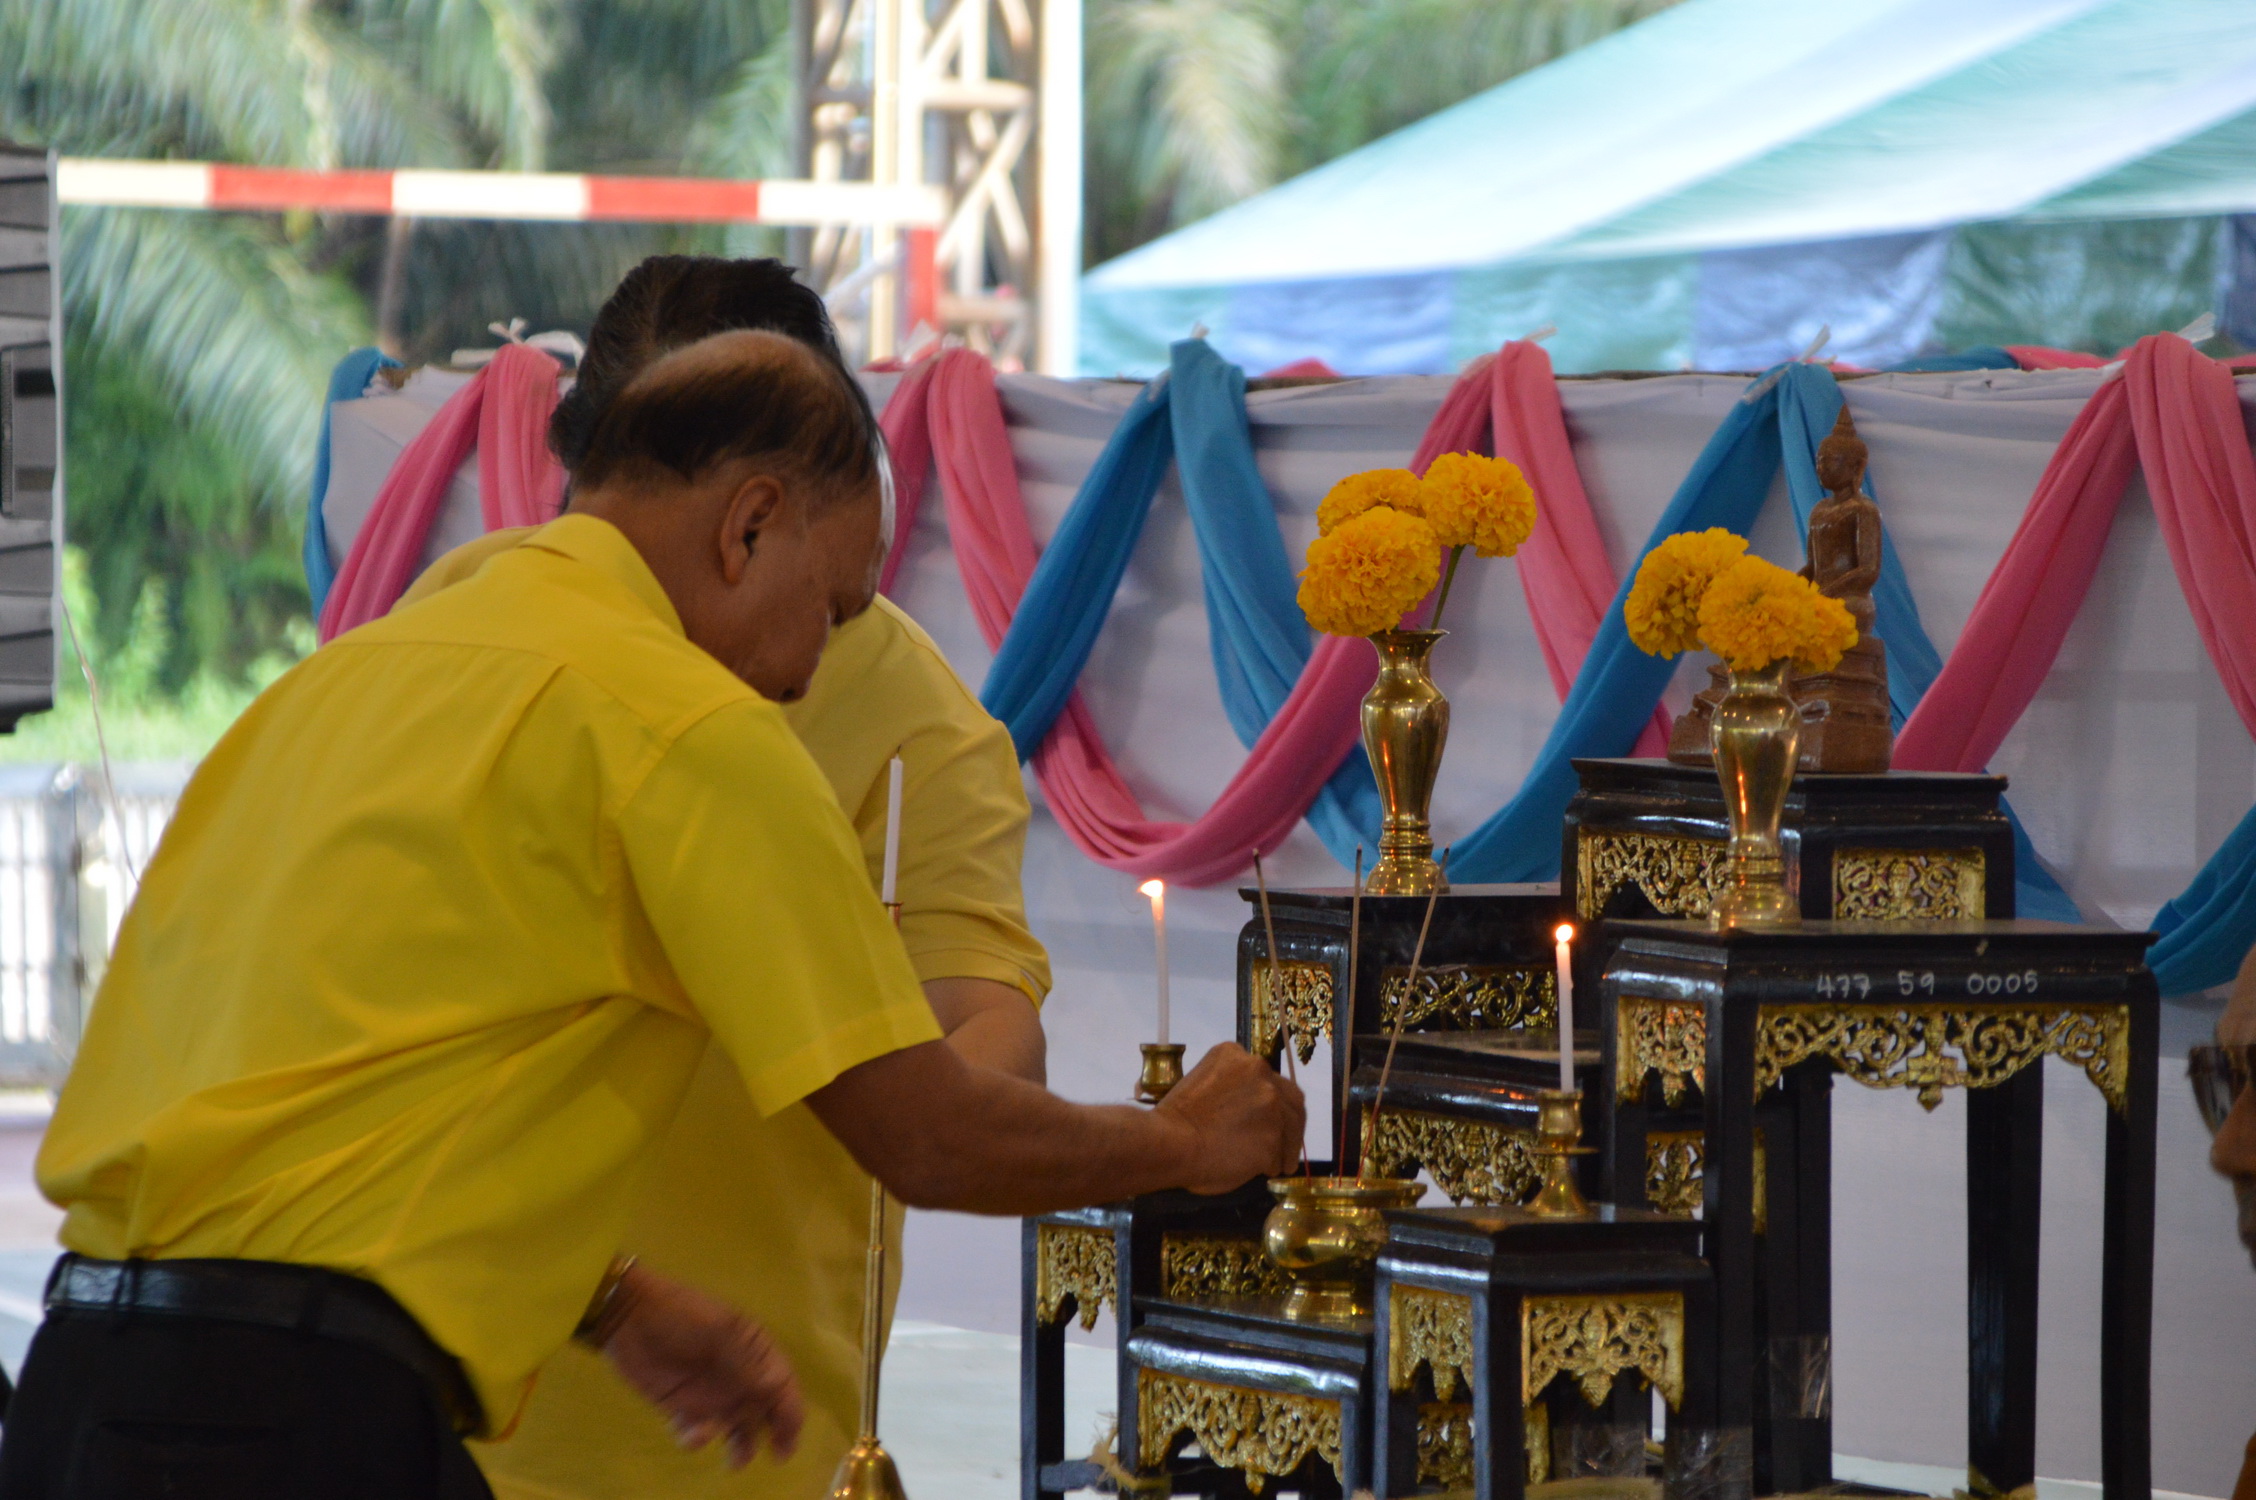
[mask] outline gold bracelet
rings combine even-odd
[[[600,1351],[617,1331],[627,1305],[620,1292],[628,1275],[639,1263],[636,1256],[614,1256],[572,1335],[576,1341]]]

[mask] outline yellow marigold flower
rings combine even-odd
[[[1744,557],[1716,576],[1701,601],[1698,611],[1701,641],[1735,671],[1756,671],[1788,658],[1805,672],[1829,672],[1858,637],[1854,622],[1844,604],[1823,594],[1813,582],[1760,557]]]
[[[1439,578],[1440,548],[1431,526],[1420,517],[1380,505],[1344,521],[1311,543],[1297,598],[1310,623],[1327,634],[1365,637],[1398,626],[1404,614],[1433,589]]]
[[[1651,550],[1641,564],[1625,606],[1625,619],[1632,642],[1650,655],[1675,656],[1701,645],[1698,613],[1702,597],[1717,575],[1745,555],[1746,541],[1720,527],[1701,532],[1672,534]]]
[[[1422,489],[1418,477],[1406,469],[1387,468],[1365,471],[1347,476],[1335,484],[1320,503],[1317,514],[1320,535],[1329,535],[1341,524],[1376,507],[1384,506],[1412,516],[1422,514]]]
[[[1532,531],[1537,515],[1537,499],[1518,466],[1506,460],[1468,452],[1441,455],[1429,466],[1422,483],[1423,514],[1434,527],[1442,547],[1471,546],[1479,557],[1512,557]]]

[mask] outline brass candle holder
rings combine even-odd
[[[1143,1062],[1133,1095],[1139,1103],[1157,1105],[1182,1080],[1185,1045],[1177,1043],[1140,1043]]]
[[[1289,1319],[1325,1319],[1370,1314],[1375,1260],[1388,1239],[1383,1210],[1411,1208],[1425,1192],[1423,1183],[1402,1178],[1297,1176],[1273,1178],[1268,1186],[1278,1202],[1265,1221],[1263,1241],[1267,1256],[1293,1279],[1284,1310]]]
[[[828,1500],[906,1500],[896,1465],[877,1437],[880,1378],[883,1351],[882,1328],[884,1275],[886,1263],[886,1196],[883,1184],[873,1178],[871,1192],[871,1223],[866,1261],[861,1404],[858,1436],[835,1472]]]
[[[1593,1154],[1592,1148],[1580,1146],[1582,1124],[1580,1109],[1582,1095],[1580,1090],[1540,1090],[1539,1095],[1538,1141],[1532,1150],[1543,1158],[1543,1179],[1525,1208],[1540,1217],[1569,1217],[1589,1215],[1591,1209],[1574,1182],[1572,1157]]]

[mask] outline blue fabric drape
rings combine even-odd
[[[1202,339],[1172,346],[1170,380],[1171,417],[1178,475],[1199,547],[1216,675],[1227,715],[1241,743],[1250,748],[1282,708],[1310,659],[1311,641],[1271,497],[1255,465],[1245,410],[1243,370],[1219,357]],[[1349,866],[1358,843],[1375,850],[1384,812],[1366,755],[1359,744],[1346,756],[1309,809],[1307,820],[1335,858]]]
[[[2251,809],[2185,890],[2165,905],[2151,924],[2160,937],[2146,956],[2163,995],[2184,994],[2231,982],[2256,937],[2256,808]]]
[[[1255,465],[1244,409],[1244,375],[1200,339],[1173,345],[1169,373],[1139,393],[1108,441],[1034,572],[980,694],[982,701],[1008,727],[1022,761],[1032,754],[1063,709],[1106,617],[1170,460],[1176,464],[1201,558],[1214,667],[1226,714],[1240,742],[1250,747],[1282,708],[1310,658],[1311,644],[1272,501]],[[1308,816],[1334,856],[1348,862],[1358,841],[1375,846],[1381,813],[1378,794],[1360,747],[1333,774]]]
[[[370,346],[349,351],[334,367],[324,401],[311,484],[302,554],[309,589],[312,616],[318,620],[336,572],[329,558],[323,508],[331,470],[331,408],[337,402],[360,398],[378,369],[399,367],[399,362]]]
[[[1518,793],[1476,830],[1455,842],[1452,877],[1462,884],[1556,879],[1560,859],[1562,816],[1579,783],[1570,761],[1578,757],[1624,755],[1631,749],[1675,669],[1675,660],[1647,655],[1630,643],[1622,612],[1635,567],[1625,573],[1550,733]],[[1780,460],[1779,385],[1817,372],[1806,366],[1785,366],[1778,381],[1757,381],[1753,399],[1735,403],[1694,463],[1651,532],[1638,557],[1672,533],[1718,526],[1744,534],[1757,514]]]
[[[1132,403],[1080,487],[1057,532],[1039,560],[979,694],[983,705],[1008,728],[1021,761],[1031,756],[1065,706],[1104,621],[1149,512],[1151,500],[1172,456],[1164,379],[1147,386]]]

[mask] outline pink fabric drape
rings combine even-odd
[[[1360,641],[1323,636],[1292,693],[1213,806],[1190,824],[1149,819],[1105,747],[1077,692],[1032,760],[1049,807],[1079,849],[1109,868],[1196,885],[1216,884],[1244,870],[1250,849],[1271,850],[1289,834],[1359,736],[1359,705],[1375,674],[1374,654]],[[1547,355],[1523,342],[1474,367],[1450,390],[1411,463],[1420,471],[1442,452],[1498,448],[1526,471],[1545,503],[1535,531],[1519,555],[1531,612],[1557,692],[1564,698],[1616,589],[1574,461]],[[977,622],[991,649],[1001,642],[1037,561],[991,365],[960,349],[913,367],[896,389],[881,419],[894,462],[897,498],[896,535],[881,581],[890,590],[914,525],[928,468],[939,469],[953,548]],[[1663,753],[1669,722],[1660,711],[1639,742],[1639,753]]]
[[[341,566],[318,625],[323,642],[387,612],[415,577],[429,533],[456,472],[475,445],[478,451],[481,506],[485,528],[537,524],[553,518],[561,509],[564,475],[546,448],[547,424],[558,400],[557,381],[562,367],[553,357],[526,344],[508,344],[467,384],[452,396],[401,454],[388,475]]]
[[[1573,456],[1551,361],[1540,345],[1519,340],[1470,366],[1445,398],[1409,466],[1420,474],[1442,453],[1479,450],[1517,464],[1542,500],[1535,528],[1517,556],[1531,620],[1556,694],[1564,701],[1618,587]],[[1666,709],[1658,708],[1631,753],[1664,756],[1671,723]]]
[[[1973,771],[1985,766],[2038,691],[2089,588],[2134,463],[2143,468],[2168,552],[2201,636],[2244,723],[2256,735],[2256,458],[2251,457],[2231,372],[2172,333],[2143,338],[2128,354],[2119,378],[2106,381],[2087,403],[2048,465],[2030,505],[1936,681],[1897,738],[1894,763],[1904,769]]]
[[[1052,812],[1079,848],[1102,864],[1142,877],[1155,875],[1194,886],[1218,883],[1245,869],[1251,849],[1272,850],[1284,840],[1353,744],[1359,731],[1357,707],[1375,674],[1375,658],[1362,642],[1325,638],[1286,703],[1212,807],[1193,823],[1149,819],[1118,770],[1077,692],[1034,757],[1034,768]],[[885,573],[891,579],[918,508],[928,461],[938,467],[952,544],[977,624],[991,648],[1000,643],[1037,560],[991,365],[969,351],[952,350],[911,369],[888,403],[882,421],[894,457],[898,507],[896,544]]]

